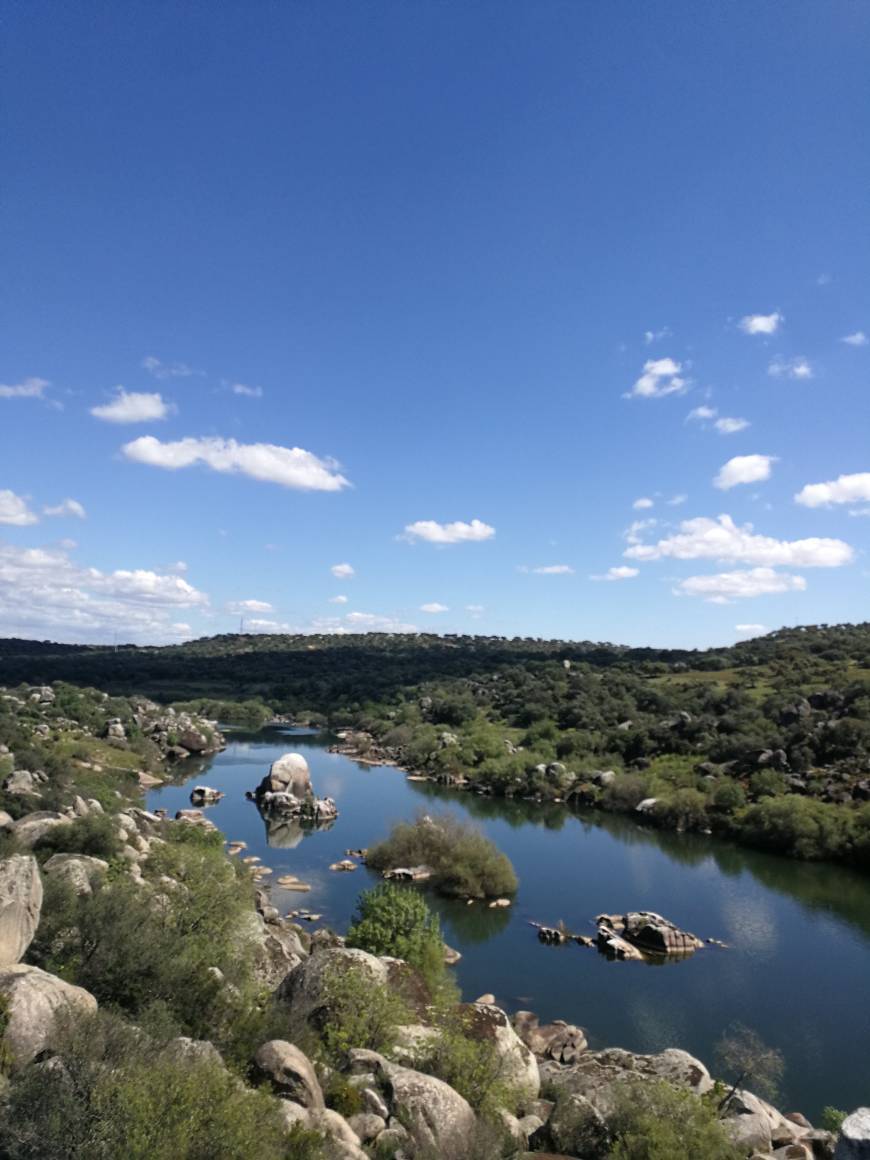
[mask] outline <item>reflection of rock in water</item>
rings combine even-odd
[[[296,848],[307,834],[330,829],[334,823],[334,819],[319,823],[304,821],[297,817],[266,816],[261,814],[265,829],[267,845],[274,848],[291,849]]]

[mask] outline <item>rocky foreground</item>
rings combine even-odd
[[[490,994],[457,1008],[465,1037],[488,1046],[493,1069],[486,1079],[498,1096],[485,1110],[431,1071],[446,1027],[434,1019],[428,986],[405,961],[345,946],[343,938],[325,929],[312,935],[280,914],[269,895],[217,847],[218,870],[244,887],[248,901],[232,937],[252,948],[251,969],[273,1030],[250,1044],[243,1066],[225,1060],[212,1039],[177,1036],[164,1049],[182,1063],[204,1061],[224,1071],[235,1091],[266,1091],[286,1133],[290,1158],[303,1131],[311,1147],[303,1154],[331,1160],[434,1160],[480,1160],[540,1155],[592,1158],[607,1156],[624,1095],[663,1087],[719,1110],[720,1122],[737,1155],[755,1160],[857,1160],[870,1156],[870,1109],[860,1109],[846,1120],[838,1137],[814,1127],[798,1112],[783,1113],[748,1090],[719,1086],[703,1063],[677,1048],[646,1056],[619,1049],[590,1050],[581,1028],[559,1021],[543,1026],[532,1012],[506,1013]],[[86,904],[118,880],[159,914],[175,898],[188,896],[192,906],[207,903],[161,855],[188,829],[214,831],[198,811],[185,811],[171,821],[134,805],[86,797],[52,772],[50,740],[101,738],[125,754],[132,740],[145,735],[168,760],[181,741],[221,745],[211,725],[138,703],[124,719],[110,703],[85,726],[56,708],[52,690],[38,688],[15,698],[17,732],[7,734],[23,752],[45,755],[48,771],[24,789],[13,749],[7,745],[6,803],[15,811],[0,815],[0,1058],[0,1104],[19,1075],[36,1067],[47,1076],[66,1074],[66,1033],[71,1019],[92,1017],[99,1007],[95,994],[27,960],[44,922],[46,899],[59,885]],[[409,998],[406,1017],[382,1051],[349,1041],[327,1064],[314,1048],[340,1021],[336,981],[363,996],[399,993]],[[281,807],[314,800],[302,770],[286,761],[261,792],[292,796]],[[63,848],[63,836],[91,832],[97,818],[102,842],[113,841],[111,858]],[[214,1011],[231,998],[235,986],[215,965],[205,966],[214,987]],[[39,1156],[38,1139],[29,1155]]]
[[[475,1111],[456,1090],[415,1066],[433,1032],[421,1011],[420,1022],[402,1027],[390,1055],[351,1048],[345,1080],[359,1094],[360,1110],[346,1117],[328,1107],[324,1093],[332,1077],[287,1038],[260,1043],[251,1060],[253,1081],[269,1085],[289,1129],[300,1124],[324,1134],[324,1155],[349,1160],[378,1157],[465,1157],[477,1127]],[[530,1150],[569,1155],[579,1117],[585,1117],[605,1139],[620,1087],[629,1083],[663,1081],[700,1098],[713,1091],[714,1081],[704,1064],[678,1049],[645,1056],[618,1049],[591,1051],[580,1028],[557,1022],[543,1027],[530,1012],[506,1013],[486,996],[465,1008],[475,1035],[494,1044],[510,1101],[498,1114],[517,1157]],[[74,854],[55,854],[40,871],[34,856],[18,854],[0,861],[0,999],[3,1011],[2,1042],[13,1069],[54,1058],[59,1024],[66,1013],[95,1011],[98,1001],[84,990],[23,961],[39,923],[44,877],[63,876],[81,893],[92,891],[108,867],[98,859]],[[313,937],[280,916],[263,891],[258,891],[250,925],[257,939],[257,971],[288,1014],[288,1025],[321,1027],[330,1019],[330,977],[356,975],[390,987],[407,978],[408,967],[399,960],[344,947],[342,939],[324,929]],[[862,1111],[849,1118],[838,1143],[830,1133],[812,1128],[799,1113],[785,1115],[747,1090],[737,1090],[722,1118],[727,1134],[745,1156],[793,1160],[814,1157],[854,1158],[870,1155],[870,1112]],[[140,808],[118,812],[114,822],[131,853],[129,872],[135,879],[167,825],[186,825],[185,820],[169,823]],[[217,1055],[211,1043],[186,1041],[179,1050]]]

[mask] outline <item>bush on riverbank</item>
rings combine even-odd
[[[358,900],[356,917],[348,931],[346,941],[348,946],[356,947],[378,956],[390,955],[405,960],[422,974],[430,986],[437,986],[444,974],[444,946],[438,918],[429,908],[422,896],[411,888],[384,883],[362,894]]]
[[[478,830],[449,814],[432,817],[424,814],[412,823],[402,821],[394,826],[388,838],[368,850],[366,864],[381,872],[401,867],[427,866],[432,872],[431,882],[438,891],[450,896],[472,898],[495,897],[515,892],[518,885],[516,875],[508,858]]]

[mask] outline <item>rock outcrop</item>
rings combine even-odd
[[[584,1096],[605,1118],[612,1112],[620,1084],[646,1080],[663,1080],[700,1096],[712,1089],[713,1082],[707,1069],[700,1061],[680,1049],[668,1049],[655,1055],[640,1055],[616,1047],[599,1051],[584,1051],[576,1062],[567,1067],[550,1060],[540,1064],[541,1081],[551,1088],[565,1093]]]
[[[291,1005],[295,1016],[318,1024],[329,1018],[329,982],[332,977],[340,977],[348,972],[361,972],[372,982],[383,985],[388,983],[388,965],[381,959],[356,948],[318,946],[313,949],[312,954],[290,972],[281,983],[276,992],[276,998]]]
[[[256,1053],[254,1061],[258,1073],[268,1081],[276,1093],[313,1111],[322,1111],[325,1105],[322,1091],[313,1066],[305,1054],[292,1043],[282,1040],[271,1040],[261,1046]]]
[[[37,811],[23,816],[15,822],[11,828],[12,833],[19,844],[31,848],[55,826],[69,824],[72,818],[65,814],[55,811]]]
[[[473,1110],[464,1098],[447,1084],[436,1078],[390,1062],[377,1053],[357,1050],[351,1052],[352,1069],[362,1086],[371,1083],[389,1111],[390,1119],[387,1131],[393,1129],[393,1120],[410,1136],[417,1148],[427,1155],[460,1158],[466,1155],[475,1130],[476,1120]],[[376,1147],[381,1143],[379,1136],[375,1141]]]
[[[36,861],[32,856],[14,855],[0,862],[0,966],[17,963],[23,956],[31,942],[38,926],[43,898],[43,887]]]
[[[36,967],[18,963],[0,968],[0,992],[5,1008],[5,1026],[3,1041],[17,1067],[26,1064],[43,1051],[54,1046],[60,1021],[64,1015],[76,1013],[91,1013],[97,1010],[97,1001],[90,993]]]
[[[465,1015],[464,1024],[465,1034],[471,1038],[493,1043],[500,1061],[499,1081],[514,1093],[517,1106],[524,1107],[539,1096],[540,1080],[538,1065],[533,1053],[518,1035],[505,1012],[496,1005],[476,1003],[464,1005],[461,1009]]]
[[[870,1107],[862,1107],[855,1111],[845,1119],[842,1125],[835,1153],[835,1160],[870,1160]]]
[[[599,945],[604,949],[611,947],[618,950],[619,943],[623,940],[644,954],[676,956],[686,956],[703,946],[702,940],[654,912],[640,911],[617,915],[600,914],[596,918],[599,935]]]
[[[77,895],[90,895],[93,891],[93,884],[107,873],[109,865],[106,861],[92,856],[77,854],[58,853],[54,855],[45,863],[44,869],[45,875],[67,882]]]

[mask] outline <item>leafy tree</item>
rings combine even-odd
[[[781,1052],[764,1043],[755,1031],[741,1024],[734,1024],[722,1037],[717,1045],[716,1054],[721,1067],[732,1083],[732,1087],[720,1104],[720,1109],[725,1107],[739,1088],[745,1085],[769,1100],[775,1099],[784,1067],[784,1060]]]
[[[411,888],[385,883],[361,894],[358,901],[356,916],[347,934],[347,945],[357,947],[376,955],[391,955],[405,960],[420,971],[429,983],[436,984],[444,973],[444,951],[439,919],[429,908],[421,895]]]
[[[613,1115],[607,1121],[614,1141],[608,1156],[613,1160],[731,1160],[737,1160],[742,1154],[730,1142],[713,1108],[705,1101],[692,1093],[662,1081],[621,1085]]]

